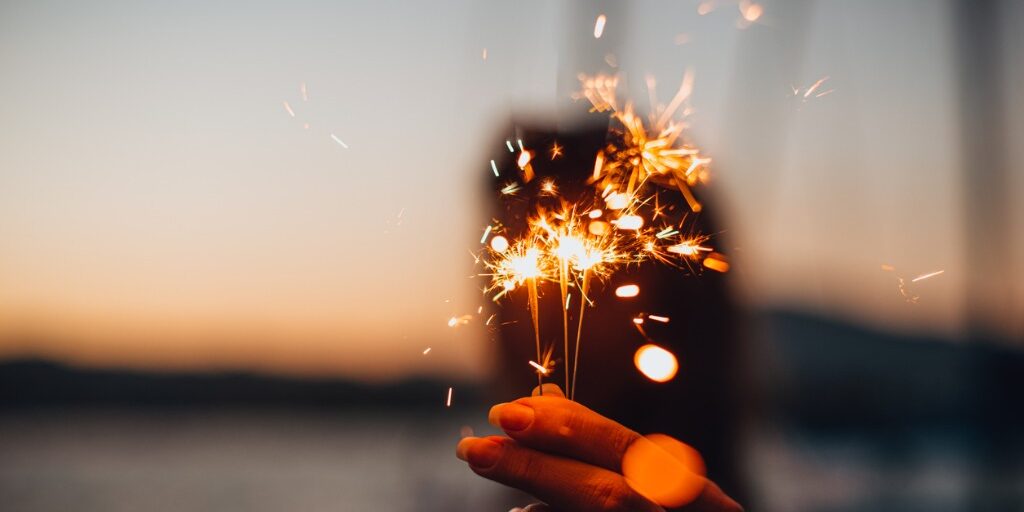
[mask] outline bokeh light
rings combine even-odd
[[[678,371],[678,362],[675,356],[667,350],[654,344],[647,344],[639,348],[636,352],[634,358],[635,365],[642,374],[653,381],[661,383],[667,382],[673,379],[676,375]]]
[[[679,507],[690,503],[698,497],[706,484],[704,463],[699,453],[691,447],[669,436],[661,434],[652,434],[638,439],[632,443],[623,456],[622,470],[627,482],[635,491],[654,502],[666,507]]]

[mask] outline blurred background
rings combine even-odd
[[[494,338],[476,311],[485,304],[471,253],[488,221],[483,185],[492,152],[516,118],[570,127],[586,120],[587,105],[571,100],[579,73],[621,73],[628,94],[645,99],[648,75],[669,95],[689,68],[695,74],[690,138],[714,158],[711,189],[728,239],[736,298],[748,314],[748,414],[740,444],[751,489],[747,509],[775,511],[1024,510],[1024,205],[1024,106],[1024,4],[1015,1],[907,0],[898,2],[782,1],[256,2],[46,1],[0,3],[0,379],[0,508],[7,510],[506,510],[517,502],[477,477],[452,455],[460,435],[485,432]],[[452,328],[447,321],[466,313],[475,319]],[[608,19],[600,39],[593,32],[600,13]]]

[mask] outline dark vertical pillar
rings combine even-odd
[[[1003,80],[1003,49],[1000,18],[1003,5],[999,0],[954,0],[951,19],[956,50],[961,129],[964,248],[966,252],[965,307],[969,339],[981,350],[971,382],[976,385],[973,414],[964,420],[971,434],[975,457],[968,509],[978,512],[1022,510],[1021,494],[1014,486],[1015,465],[1013,422],[1004,417],[1014,406],[1009,399],[1014,393],[1001,388],[1004,381],[999,360],[981,345],[996,340],[1010,315],[1011,296],[1008,257],[1010,246],[1008,195],[1009,177]]]

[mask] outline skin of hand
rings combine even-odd
[[[742,507],[723,493],[713,482],[708,481],[696,499],[679,509],[667,509],[647,499],[632,488],[621,473],[623,454],[641,435],[575,402],[567,400],[557,385],[545,384],[542,397],[535,388],[533,396],[493,406],[489,414],[489,422],[504,431],[509,436],[468,437],[461,440],[456,449],[457,457],[467,462],[472,470],[480,476],[524,491],[545,502],[526,507],[531,512],[574,512],[578,511],[625,512],[664,512],[671,510],[690,512],[742,512]]]

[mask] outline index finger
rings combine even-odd
[[[626,450],[640,435],[616,422],[601,415],[578,403],[562,398],[545,394],[521,399],[492,407],[489,416],[489,422],[503,430],[520,444],[538,450],[579,460],[603,468],[617,472],[621,470],[622,458]]]

